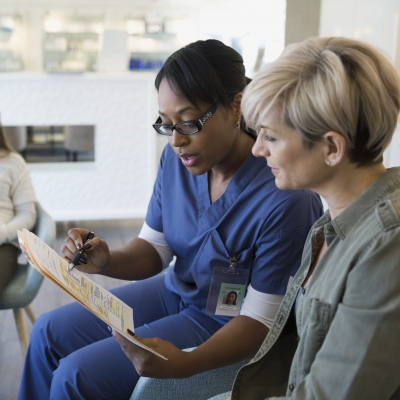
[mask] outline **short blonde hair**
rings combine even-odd
[[[245,90],[242,102],[242,109],[244,117],[250,127],[257,130],[269,108],[274,104],[280,104],[282,111],[282,122],[298,131],[309,145],[319,141],[327,131],[336,131],[345,137],[349,148],[348,154],[350,161],[360,166],[382,160],[383,153],[391,141],[397,122],[400,106],[400,79],[395,69],[385,56],[372,46],[356,40],[338,37],[330,38],[310,38],[303,42],[288,46],[278,59],[262,68]]]

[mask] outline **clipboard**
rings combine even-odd
[[[76,269],[69,270],[69,263],[60,256],[56,252],[33,233],[25,229],[18,231],[18,241],[22,251],[24,252],[32,266],[45,277],[106,323],[131,342],[140,347],[166,360],[168,359],[151,348],[143,344],[137,339],[124,332],[129,329],[134,333],[133,309],[110,292],[97,283],[91,280],[87,275]]]

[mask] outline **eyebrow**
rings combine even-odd
[[[274,133],[278,133],[276,131],[267,125],[260,125],[259,128],[263,129],[267,129],[273,131]]]
[[[193,109],[194,108],[190,106],[186,106],[188,107],[185,107],[181,109],[176,112],[178,114],[182,114],[188,110]],[[159,115],[164,116],[166,116],[166,114],[159,110]]]

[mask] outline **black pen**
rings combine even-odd
[[[86,236],[83,242],[83,245],[81,249],[76,253],[71,262],[69,265],[68,270],[70,271],[79,263],[81,256],[83,253],[84,249],[83,247],[87,241],[91,240],[94,236],[95,235],[93,231],[90,231]]]

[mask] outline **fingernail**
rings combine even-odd
[[[107,327],[111,334],[113,331],[113,329],[108,325]]]
[[[79,263],[87,264],[87,260],[86,260],[81,257],[79,261],[81,262]]]
[[[76,242],[76,246],[79,251],[81,248],[81,244],[78,242]]]
[[[89,243],[87,243],[83,246],[83,250],[87,250],[91,248],[93,246]]]
[[[132,336],[136,336],[134,332],[133,332],[129,329],[127,329],[127,332]]]
[[[80,258],[80,261],[87,263],[87,256],[83,254],[82,254]]]

